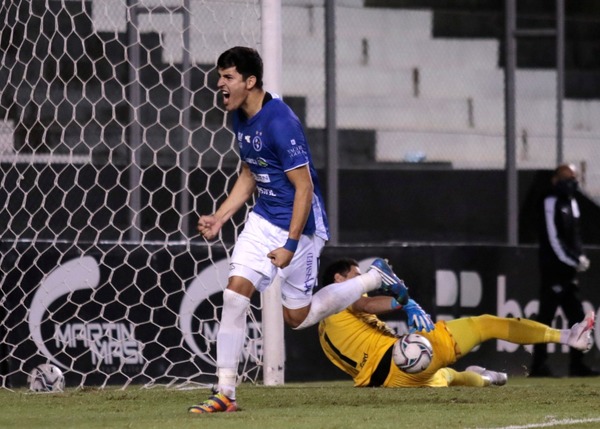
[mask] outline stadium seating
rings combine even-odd
[[[423,152],[427,161],[450,162],[454,168],[502,168],[504,164],[504,88],[501,1],[478,2],[477,11],[468,0],[433,2],[401,0],[387,2],[367,1],[345,0],[336,7],[337,99],[337,119],[340,130],[373,130],[374,161],[405,163],[407,153]],[[122,1],[109,0],[102,2],[49,2],[49,8],[69,7],[70,14],[56,13],[57,26],[73,26],[86,40],[86,56],[79,56],[76,37],[65,37],[64,48],[69,55],[60,52],[59,71],[67,75],[75,73],[86,83],[86,97],[98,100],[93,109],[103,133],[89,133],[89,140],[81,144],[79,123],[88,123],[93,111],[89,103],[79,103],[73,112],[77,121],[66,120],[43,108],[46,96],[45,88],[34,88],[35,103],[41,105],[38,118],[22,125],[32,128],[49,128],[46,133],[30,133],[27,143],[19,126],[15,130],[14,149],[44,152],[86,154],[93,148],[95,158],[121,143],[122,125],[112,116],[126,114],[127,108],[119,102],[116,108],[99,97],[127,81],[127,67],[122,65],[127,41],[126,10]],[[298,100],[299,112],[309,129],[321,129],[325,126],[324,13],[321,1],[283,1],[283,96]],[[517,127],[520,168],[548,168],[552,166],[556,115],[556,72],[547,66],[553,44],[543,43],[540,55],[532,44],[524,44],[524,55],[519,48],[519,64],[528,66],[517,71]],[[139,15],[142,57],[150,62],[140,73],[140,82],[149,92],[153,105],[161,109],[161,120],[175,126],[180,114],[167,106],[168,99],[156,83],[162,81],[170,91],[180,85],[177,70],[181,68],[181,15]],[[214,94],[201,88],[214,63],[214,51],[255,38],[260,18],[246,20],[242,33],[235,27],[238,17],[249,13],[247,5],[214,4],[215,16],[224,13],[231,18],[231,32],[223,33],[222,23],[209,17],[191,31],[191,54],[194,65],[192,89],[197,92],[194,102],[201,107],[192,111],[192,126],[222,124],[222,113],[210,107]],[[598,99],[573,97],[564,102],[564,134],[566,159],[587,161],[586,190],[600,196],[600,157],[592,156],[600,128]],[[568,57],[567,93],[594,95],[597,74],[592,71],[598,59],[592,55],[594,30],[585,24],[575,34]],[[174,153],[159,148],[165,137],[161,127],[150,127],[147,136],[150,152],[144,155],[148,163],[157,158],[168,162]],[[216,163],[220,155],[206,146],[206,139],[196,138],[195,143],[204,154],[202,162]],[[64,79],[64,88],[54,88],[57,94],[66,91],[72,100],[81,98],[81,87]],[[4,128],[9,129],[19,122],[20,109],[11,109]],[[94,72],[104,78],[102,86],[89,75],[93,63]],[[227,146],[228,136],[217,136],[217,145]],[[227,153],[225,163],[235,163],[234,153]],[[542,23],[551,22],[548,10],[544,10]],[[11,153],[11,145],[1,145],[2,154]],[[191,14],[200,15],[193,1]],[[154,106],[146,113],[156,115]],[[325,142],[318,140],[312,144],[322,146]],[[459,13],[469,7],[473,13]],[[58,115],[73,114],[67,109]],[[345,143],[352,146],[352,136]],[[543,57],[541,65],[534,62]]]

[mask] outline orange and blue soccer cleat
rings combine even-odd
[[[188,411],[191,413],[202,414],[206,413],[229,412],[234,412],[238,410],[236,401],[229,398],[225,395],[221,393],[217,393],[209,397],[207,400],[200,404],[190,407]]]

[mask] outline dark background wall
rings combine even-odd
[[[138,306],[132,321],[143,322],[150,307],[158,312],[157,326],[173,322],[175,315],[169,309],[161,313],[165,299],[175,308],[183,291],[182,285],[193,277],[195,263],[208,264],[204,249],[143,248],[127,249],[123,245],[95,248],[98,243],[122,242],[132,229],[131,212],[127,205],[129,148],[123,144],[130,113],[122,89],[129,82],[125,57],[126,34],[93,33],[90,18],[91,2],[49,2],[35,2],[32,18],[1,33],[0,42],[6,60],[0,68],[0,80],[10,83],[0,98],[0,113],[17,124],[14,147],[20,153],[91,154],[91,164],[0,164],[0,216],[3,295],[32,292],[41,278],[72,253],[102,254],[103,270],[116,273],[104,294],[126,289],[123,304],[135,306],[143,292],[148,307]],[[339,139],[347,143],[340,151],[340,240],[342,247],[325,249],[322,263],[342,255],[358,258],[377,255],[389,257],[428,312],[456,315],[503,312],[508,307],[498,302],[498,276],[507,276],[508,294],[522,309],[537,296],[535,249],[537,225],[536,205],[549,180],[549,170],[519,171],[519,248],[503,247],[506,236],[506,197],[505,174],[502,170],[454,170],[450,164],[387,164],[374,162],[374,130],[339,130]],[[213,107],[214,91],[198,86],[207,79],[211,89],[216,85],[210,66],[199,65],[192,72],[195,95],[191,115],[194,146],[207,149],[192,154],[192,164],[203,167],[189,173],[189,203],[195,213],[202,213],[224,196],[223,189],[229,185],[238,158],[231,148],[232,135],[223,125],[223,111]],[[141,229],[147,242],[181,239],[179,220],[181,170],[172,168],[176,153],[169,147],[157,154],[145,147],[143,153]],[[600,98],[600,28],[579,18],[600,15],[598,1],[567,2],[566,98]],[[445,0],[367,0],[366,6],[434,8],[434,37],[496,37],[503,43],[503,0]],[[181,67],[162,63],[158,33],[142,34],[142,56],[149,65],[140,74],[140,84],[148,90],[148,99],[158,107],[168,105],[162,89],[173,91],[180,86]],[[439,308],[435,304],[435,271],[478,272],[482,279],[485,300],[477,308]],[[323,360],[314,331],[288,332],[288,379],[337,377],[335,369]],[[600,305],[594,287],[599,279],[600,210],[586,195],[580,195],[585,243],[589,248],[593,266],[583,279],[588,301]],[[529,40],[519,43],[518,67],[553,68],[556,59],[552,40]],[[519,1],[519,27],[553,27],[553,1]],[[504,370],[527,361],[527,355],[496,354],[489,344],[472,357]],[[325,130],[306,129],[324,187]],[[147,124],[149,143],[166,141],[164,130],[157,124]],[[48,97],[48,93],[82,101],[72,109],[55,109],[59,101]],[[304,123],[306,102],[303,97],[285,97]],[[168,128],[179,123],[179,113],[169,108],[161,116]],[[25,331],[16,331],[26,352],[34,351]],[[230,224],[224,230],[224,241],[232,244],[235,234]],[[142,116],[154,119],[158,109],[148,104]],[[83,88],[73,76],[86,84],[87,98],[100,100],[93,106],[84,99]],[[63,37],[51,37],[58,27],[69,28]],[[33,56],[41,60],[29,63],[27,75],[22,62]],[[181,137],[175,129],[170,142],[175,148]],[[54,12],[42,20],[37,18],[47,8]],[[155,372],[160,375],[165,366],[159,359]],[[26,1],[17,14],[29,14]],[[28,301],[16,299],[22,313]],[[192,215],[188,225],[192,231],[196,220]],[[178,330],[171,326],[166,332],[178,335]],[[504,65],[503,48],[497,64]],[[48,41],[33,47],[31,40]],[[21,46],[13,46],[12,40],[23,40]],[[61,77],[46,85],[55,73]],[[82,47],[78,35],[86,36]],[[122,313],[121,302],[113,305]],[[62,249],[46,243],[61,243]]]
[[[99,267],[99,284],[87,283],[85,275],[58,283],[65,291],[45,302],[46,309],[41,315],[37,296],[37,311],[41,324],[35,326],[50,354],[70,369],[67,373],[67,385],[76,386],[86,373],[85,384],[143,383],[154,377],[159,380],[175,377],[213,383],[214,341],[222,298],[221,288],[225,285],[226,269],[207,281],[201,290],[191,286],[205,272],[226,261],[226,254],[218,244],[211,247],[201,244],[143,245],[101,243],[82,251],[68,243],[5,243],[0,243],[2,285],[2,298],[0,336],[5,339],[0,345],[0,385],[25,385],[28,370],[48,359],[33,341],[29,319],[38,289],[57,268],[82,256],[94,258]],[[362,260],[379,256],[388,258],[410,289],[411,294],[433,317],[446,319],[487,313],[510,317],[536,317],[539,288],[535,246],[410,244],[358,245],[325,247],[321,267],[340,257],[351,257]],[[343,374],[327,361],[320,348],[315,326],[303,331],[285,330],[286,367],[285,376],[288,381],[319,380],[344,378]],[[83,339],[73,339],[72,343],[57,344],[56,331],[65,332],[74,326],[92,325],[133,326],[129,350],[116,349],[99,357]],[[508,350],[496,341],[489,341],[457,363],[456,368],[461,369],[474,363],[515,375],[526,374],[531,358],[526,348],[518,347]],[[586,310],[600,310],[600,246],[587,249],[593,264],[581,277],[582,296]],[[190,347],[179,324],[188,314],[181,303],[194,302],[190,332],[199,352]],[[550,353],[550,365],[556,374],[565,374],[567,353],[559,348]],[[596,346],[586,358],[591,366],[599,366],[600,334],[595,331]],[[100,349],[112,343],[108,335],[99,335],[90,343]],[[567,328],[577,321],[566,320],[559,315],[554,322],[558,328]],[[385,319],[400,324],[405,320],[401,311]],[[252,322],[261,323],[261,312],[254,305]],[[76,290],[64,289],[70,282],[83,284]],[[125,360],[138,354],[144,358]],[[253,302],[258,305],[260,299],[257,293]],[[441,296],[453,296],[449,301]]]
[[[506,241],[506,174],[500,170],[458,170],[396,164],[385,166],[362,166],[358,168],[344,168],[339,172],[340,188],[340,243],[425,242],[502,243]],[[127,205],[128,168],[111,165],[0,164],[0,224],[4,228],[2,239],[29,238],[94,241],[124,239],[132,226],[131,212]],[[181,185],[180,170],[165,171],[157,166],[151,166],[141,174],[142,209],[140,227],[148,240],[180,239],[181,193],[175,193]],[[519,230],[522,243],[537,243],[538,203],[550,180],[550,171],[522,170],[519,174]],[[195,214],[213,211],[213,197],[221,201],[225,198],[224,189],[231,186],[235,169],[196,169],[190,173],[188,201]],[[578,198],[581,204],[585,243],[600,244],[600,208],[582,193]],[[227,224],[224,236],[225,241],[234,241],[233,224]],[[190,216],[188,228],[195,235],[196,216]],[[326,193],[326,171],[321,170],[320,181]],[[243,220],[243,212],[235,217],[238,223]]]
[[[424,245],[410,245],[326,247],[322,259],[322,268],[337,258],[350,256],[359,260],[379,255],[389,258],[399,276],[403,278],[410,289],[411,295],[435,318],[454,318],[490,314],[506,317],[519,317],[536,318],[539,297],[539,278],[537,270],[537,246],[523,246],[515,247],[484,245]],[[286,330],[286,379],[293,380],[346,378],[345,374],[333,366],[323,355],[318,340],[317,328],[313,327],[303,331]],[[504,347],[492,339],[457,362],[455,369],[463,369],[470,365],[476,364],[515,375],[524,375],[528,373],[531,360],[530,350],[522,346]],[[600,273],[600,247],[587,248],[593,262],[590,270],[581,276],[581,291],[586,311],[593,310],[598,311],[600,304],[600,292],[596,286]],[[450,284],[441,280],[438,275],[441,271],[454,278],[458,289],[457,298],[453,305],[439,305],[438,297]],[[568,353],[559,347],[549,352],[549,364],[556,375],[565,375],[568,367]],[[596,331],[595,336],[596,344],[591,352],[585,356],[586,362],[595,368],[599,365],[600,349],[600,336]],[[575,323],[558,316],[555,320],[555,327],[566,328]],[[461,284],[461,274],[467,274],[476,280],[469,285]],[[472,297],[474,292],[480,292],[479,301],[460,299],[467,293]],[[400,312],[384,319],[393,321],[404,320],[404,315]],[[308,360],[310,365],[303,364]]]

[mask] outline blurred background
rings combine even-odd
[[[338,226],[334,242],[380,241],[511,241],[507,211],[519,218],[519,235],[510,244],[535,240],[528,208],[557,162],[572,162],[579,168],[582,187],[591,210],[600,200],[600,7],[593,1],[566,2],[562,14],[554,1],[515,1],[514,25],[521,31],[539,30],[541,34],[515,37],[514,113],[512,152],[507,159],[506,76],[506,4],[505,0],[336,1],[328,11],[324,0],[284,0],[281,4],[282,58],[282,95],[303,121],[325,189],[332,174],[339,178],[337,207],[328,209]],[[0,154],[4,179],[2,197],[11,209],[1,211],[0,220],[8,226],[5,237],[78,237],[92,240],[148,237],[162,241],[192,238],[197,213],[212,207],[235,172],[238,160],[226,115],[217,103],[215,61],[218,54],[232,45],[243,44],[261,49],[261,4],[256,0],[210,1],[183,0],[29,1],[6,2],[0,11],[3,18],[0,117]],[[557,16],[564,16],[564,76],[560,117],[557,100]],[[80,183],[48,189],[75,214],[66,217],[56,199],[43,199],[46,190],[24,168],[33,164],[45,183],[61,179]],[[507,165],[517,170],[517,197],[508,196]],[[331,126],[335,126],[335,161],[327,153]],[[22,212],[19,188],[28,195],[24,200],[35,207]],[[375,232],[368,224],[376,217],[381,230]],[[80,201],[85,191],[84,208],[68,201]],[[518,208],[510,207],[510,198],[518,198]],[[596,233],[590,231],[587,240],[597,240]],[[236,225],[224,240],[234,237]]]

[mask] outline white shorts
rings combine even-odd
[[[298,247],[289,266],[283,269],[276,268],[267,256],[269,252],[284,245],[288,237],[288,231],[274,225],[255,213],[251,212],[235,245],[231,258],[229,276],[239,276],[248,279],[259,292],[263,292],[273,281],[278,274],[281,278],[281,285],[282,303],[286,308],[293,309],[305,307],[311,302],[313,289],[317,281],[320,255],[326,241],[315,235],[310,236],[302,235],[299,241]]]

